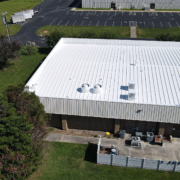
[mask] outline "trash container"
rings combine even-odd
[[[147,132],[146,134],[146,138],[147,142],[152,143],[154,140],[154,133],[152,132]]]
[[[116,149],[111,149],[112,154],[116,155]]]
[[[125,139],[125,135],[126,131],[124,130],[120,130],[120,138]]]
[[[104,149],[104,145],[102,143],[100,146],[100,150],[103,151]]]

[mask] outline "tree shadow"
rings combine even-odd
[[[86,151],[84,160],[87,161],[94,163],[96,163],[97,157],[97,144],[89,143],[87,148]]]
[[[38,50],[40,54],[44,54],[47,55],[51,52],[52,48],[48,47],[41,47],[39,48],[38,49]]]
[[[81,1],[79,0],[75,0],[68,6],[71,7],[78,7],[79,5],[80,3],[81,5]]]

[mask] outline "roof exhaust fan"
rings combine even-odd
[[[102,85],[98,84],[96,84],[93,89],[93,92],[96,94],[101,93],[102,89]]]
[[[90,85],[86,83],[82,84],[81,88],[81,92],[84,93],[90,92],[89,91],[89,89]]]

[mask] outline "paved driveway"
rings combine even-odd
[[[176,12],[125,12],[103,11],[71,11],[71,8],[75,6],[79,3],[79,0],[46,0],[33,9],[39,11],[38,15],[36,15],[30,20],[23,24],[20,32],[16,34],[13,38],[17,39],[25,44],[27,41],[31,41],[36,42],[37,45],[41,46],[45,46],[45,38],[35,35],[36,30],[43,26],[48,25],[80,26],[137,26],[143,28],[148,28],[153,27],[157,28],[180,27],[180,13]]]

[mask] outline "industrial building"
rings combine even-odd
[[[123,0],[82,0],[82,8],[112,8],[116,7],[119,9],[180,9],[180,1],[178,0],[129,0],[131,1]]]
[[[52,114],[52,126],[64,129],[76,129],[93,130],[108,131],[112,133],[119,133],[120,129],[125,129],[129,134],[135,131],[148,132],[154,132],[155,134],[180,136],[180,42],[174,42],[143,41],[129,40],[110,40],[90,39],[62,38],[47,57],[26,85],[29,86],[29,91],[34,91],[44,106],[46,112]]]

